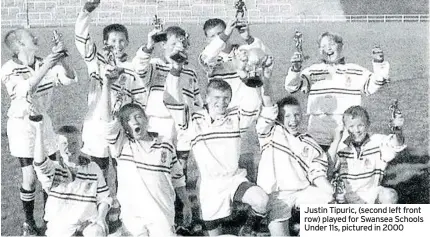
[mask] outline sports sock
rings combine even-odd
[[[34,224],[35,226],[34,214],[33,216],[34,204],[35,194],[35,190],[31,190],[31,191],[23,189],[21,186],[20,191],[20,198],[23,204],[23,208],[25,215],[25,219],[28,224]]]

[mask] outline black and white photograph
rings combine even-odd
[[[1,0],[1,236],[309,236],[409,236],[428,236],[430,221],[430,202],[429,83],[429,0]]]

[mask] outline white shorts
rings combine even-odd
[[[27,116],[23,118],[9,118],[7,122],[7,134],[9,143],[9,147],[11,155],[15,157],[32,158],[34,157],[34,152],[35,130]],[[44,141],[45,151],[46,155],[51,155],[57,151],[57,136],[53,129],[52,122],[50,118],[47,114],[43,114],[44,123]]]
[[[329,203],[332,199],[332,195],[325,192],[321,189],[314,186],[308,186],[307,188],[297,191],[281,191],[272,193],[269,195],[268,212],[268,217],[270,222],[275,221],[283,221],[287,220],[291,218],[291,211],[295,206],[299,206],[302,204],[325,204]]]
[[[231,213],[231,208],[234,196],[240,184],[244,182],[249,182],[246,176],[247,174],[245,170],[241,169],[233,176],[225,177],[209,180],[205,180],[202,178],[200,186],[200,191],[199,196],[202,214],[202,218],[204,221],[208,221],[220,219],[229,216]]]
[[[78,229],[79,229],[81,225],[79,224],[69,224],[61,223],[61,221],[49,221],[47,224],[47,228],[46,233],[45,233],[47,237],[54,236],[73,236]]]
[[[369,204],[372,204],[379,203],[379,199],[380,195],[388,195],[385,193],[390,193],[394,191],[395,193],[394,189],[381,186],[379,186],[372,188],[357,192],[358,196],[364,201]],[[347,200],[348,203],[355,203],[354,200]]]
[[[133,236],[175,236],[175,232],[174,227],[167,222],[160,221],[156,222],[148,223],[146,219],[142,217],[132,215],[128,216],[121,215],[121,219],[123,224],[123,231],[132,235]]]
[[[83,146],[81,150],[84,153],[90,156],[101,158],[109,156],[107,145],[105,137],[105,130],[104,125],[100,121],[94,120],[88,120],[84,121],[82,135]]]

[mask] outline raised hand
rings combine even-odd
[[[384,60],[384,54],[381,48],[379,47],[381,46],[374,46],[374,48],[372,50],[372,57],[374,62],[378,63],[382,63]]]
[[[149,32],[147,38],[147,46],[145,46],[149,49],[152,49],[155,45],[157,43],[155,39],[155,36],[161,32],[162,32],[162,29],[160,28],[155,28]]]
[[[100,4],[100,0],[91,0],[87,1],[84,5],[84,10],[85,10],[89,13],[90,13],[96,9],[99,5]]]
[[[303,59],[303,57],[301,53],[297,52],[295,52],[291,58],[290,60],[292,64],[292,71],[296,72],[300,72],[302,67]]]
[[[47,67],[49,69],[56,65],[64,56],[64,54],[60,53],[50,53],[43,61],[43,66]]]
[[[237,23],[237,19],[232,19],[231,21],[230,19],[226,25],[226,29],[225,27],[224,34],[226,34],[228,36],[230,36],[235,28]]]

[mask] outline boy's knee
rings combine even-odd
[[[258,186],[253,186],[248,190],[249,194],[248,199],[247,197],[247,202],[251,207],[254,210],[260,213],[265,213],[267,209],[267,206],[269,199],[268,195]]]
[[[382,187],[378,193],[378,197],[377,202],[381,204],[396,204],[398,201],[398,194],[395,190],[391,188],[388,188]]]
[[[91,224],[85,228],[82,233],[84,237],[85,236],[89,236],[87,237],[96,236],[106,236],[106,235],[105,231],[103,227],[97,224]]]

